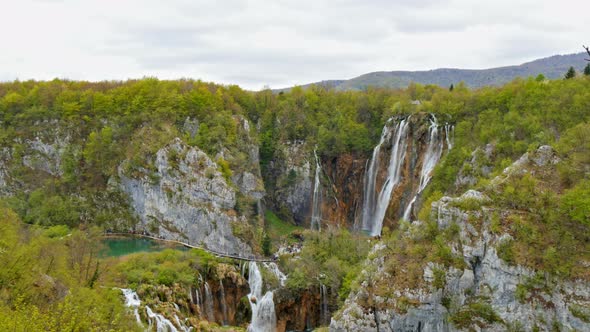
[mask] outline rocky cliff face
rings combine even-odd
[[[388,177],[396,133],[393,127],[403,119],[391,119],[384,129],[384,138],[377,152],[371,157],[346,154],[327,159],[318,158],[321,169],[319,180],[320,184],[320,202],[321,218],[324,222],[359,230],[362,225],[362,216],[367,179],[368,164],[375,158],[374,185],[371,189],[376,197],[380,195],[386,183],[390,181]],[[419,206],[419,194],[426,184],[431,171],[443,153],[451,147],[451,127],[443,123],[438,123],[430,114],[416,114],[406,120],[407,126],[401,146],[404,150],[400,152],[399,169],[399,182],[395,184],[389,197],[383,222],[383,226],[393,227],[407,212],[410,218],[414,216],[413,206]],[[295,142],[284,145],[281,153],[273,160],[271,167],[273,175],[268,176],[267,183],[273,183],[270,194],[273,203],[272,208],[278,212],[288,210],[283,215],[290,214],[298,224],[309,225],[312,213],[315,169],[316,165],[313,149],[302,142]]]
[[[332,331],[445,331],[469,330],[504,331],[508,329],[530,331],[563,329],[582,331],[590,329],[587,313],[590,306],[590,284],[581,280],[561,280],[545,274],[540,274],[526,267],[508,264],[497,255],[503,243],[512,239],[510,234],[492,230],[493,216],[507,212],[488,207],[471,210],[462,208],[470,203],[484,204],[490,200],[482,193],[471,190],[458,198],[444,197],[433,204],[431,214],[439,228],[444,231],[454,229],[458,236],[449,244],[453,253],[462,259],[459,264],[448,267],[432,262],[421,262],[422,274],[411,288],[400,282],[392,284],[385,281],[393,279],[392,274],[384,269],[383,244],[377,244],[363,274],[361,287],[350,295],[341,311],[333,317],[330,327]],[[554,165],[557,161],[550,147],[541,147],[538,152],[526,155],[506,170],[504,176],[518,172],[527,172],[528,165],[535,167]],[[404,236],[410,238],[426,227],[424,223],[416,222],[406,232]],[[374,290],[384,284],[389,288],[385,295]],[[493,181],[503,181],[503,175]]]
[[[284,288],[275,291],[275,308],[277,316],[277,332],[292,331],[304,331],[320,325],[321,304],[320,293],[317,289],[315,290],[308,289],[303,291],[295,291]]]
[[[271,161],[269,167],[270,173],[265,175],[266,187],[271,189],[269,196],[269,202],[272,209],[285,219],[291,219],[298,224],[305,224],[309,222],[309,217],[311,213],[311,199],[313,192],[313,186],[312,163],[313,157],[312,150],[302,141],[282,143],[276,153],[276,157]]]
[[[8,195],[22,189],[27,190],[31,187],[38,185],[39,180],[48,177],[59,177],[63,175],[62,162],[62,156],[70,144],[69,136],[65,135],[60,130],[56,130],[50,134],[41,133],[33,138],[18,139],[12,148],[5,147],[0,149],[0,195]],[[20,173],[20,179],[16,180],[10,173],[15,172]],[[23,169],[32,174],[24,175]]]
[[[204,246],[212,250],[230,254],[237,253],[248,254],[252,252],[251,248],[241,240],[235,237],[232,232],[232,224],[248,222],[244,218],[237,215],[234,209],[236,202],[236,191],[218,169],[218,165],[209,158],[205,153],[194,147],[190,147],[177,138],[157,152],[152,171],[143,169],[130,175],[125,172],[125,163],[119,168],[120,186],[122,191],[128,194],[131,200],[131,205],[139,217],[141,223],[137,228],[168,239],[176,239],[192,244]]]

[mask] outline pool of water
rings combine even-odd
[[[103,255],[107,257],[117,257],[140,252],[151,252],[160,251],[165,249],[188,250],[189,249],[181,245],[168,243],[147,238],[137,237],[110,237],[102,239],[105,249]]]

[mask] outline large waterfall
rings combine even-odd
[[[386,124],[383,130],[379,143],[374,149],[371,161],[366,172],[364,190],[363,211],[362,218],[363,230],[372,236],[380,235],[384,216],[389,205],[391,194],[394,188],[400,182],[401,169],[405,156],[407,144],[408,124],[408,119],[404,119],[395,126],[390,127]],[[379,169],[379,157],[382,145],[389,139],[391,142],[391,151],[386,180],[379,193],[376,190],[376,182]]]
[[[410,131],[415,138],[415,131],[418,127],[410,126],[410,118],[404,119],[392,124],[390,119],[384,128],[378,145],[374,148],[372,156],[367,165],[364,182],[364,193],[362,215],[362,229],[372,236],[380,235],[385,215],[390,203],[392,194],[396,187],[403,183],[403,197],[411,197],[408,203],[402,203],[408,201],[401,201],[398,207],[403,214],[404,219],[409,220],[412,216],[413,208],[420,194],[428,184],[432,176],[432,172],[439,161],[446,143],[447,150],[452,149],[452,140],[453,126],[447,124],[443,127],[439,125],[435,116],[431,114],[429,118],[428,132],[424,144],[419,141],[408,143]],[[383,185],[379,189],[377,185],[378,177],[384,172],[379,168],[383,164],[380,159],[384,155],[390,155]],[[413,169],[408,172],[417,176],[416,182],[409,179],[402,179],[402,172],[403,168]],[[384,152],[383,148],[391,146],[390,150]]]
[[[263,280],[258,266],[256,262],[249,262],[249,276],[248,280],[250,287],[250,294],[247,295],[252,309],[252,317],[250,325],[248,327],[248,332],[276,332],[276,323],[277,323],[272,291],[267,291],[262,297],[263,284]]]
[[[314,155],[316,163],[314,183],[313,199],[312,206],[311,229],[321,230],[321,189],[320,185],[321,167],[317,154],[314,148]]]
[[[416,193],[406,208],[403,217],[406,220],[410,221],[413,206],[420,193],[424,190],[432,176],[432,171],[440,159],[443,149],[443,141],[439,133],[439,126],[435,116],[431,115],[430,125],[429,127],[427,148],[423,158],[422,166],[420,172],[419,185]],[[448,136],[448,126],[445,126],[446,136],[448,148],[450,149],[451,145]]]

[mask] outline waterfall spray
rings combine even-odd
[[[248,280],[251,290],[248,297],[252,310],[252,317],[250,325],[248,327],[248,332],[276,332],[276,316],[272,291],[267,291],[262,297],[263,282],[261,273],[256,262],[249,262],[249,276]]]
[[[328,325],[329,323],[329,319],[328,302],[329,300],[327,294],[327,287],[321,283],[320,288],[320,325]]]
[[[204,285],[205,290],[204,307],[205,307],[207,320],[213,322],[215,321],[213,305],[214,305],[214,299],[208,283],[209,282],[205,282]]]
[[[367,170],[366,174],[363,207],[363,230],[367,231],[369,235],[374,236],[380,235],[385,214],[390,201],[393,190],[400,180],[401,170],[405,156],[407,144],[408,126],[408,119],[404,119],[395,126],[391,128],[386,125],[383,130],[379,144],[374,149],[371,161]],[[376,180],[378,173],[380,149],[383,144],[391,136],[392,144],[390,159],[387,171],[387,177],[385,182],[378,195],[376,191]]]
[[[228,312],[226,303],[225,290],[224,292],[223,280],[220,280],[220,291],[221,297],[220,301],[222,309],[223,317],[223,325],[227,325],[228,323]]]
[[[321,230],[321,189],[320,184],[321,166],[315,148],[314,151],[314,155],[316,163],[315,175],[314,180],[314,188],[312,206],[311,229]]]
[[[428,132],[428,139],[427,148],[423,159],[423,163],[420,172],[419,185],[416,193],[404,211],[403,219],[410,221],[413,206],[419,195],[425,188],[429,182],[432,176],[432,171],[440,159],[443,149],[443,143],[439,133],[439,127],[435,116],[431,115],[432,119],[430,120],[430,124]]]

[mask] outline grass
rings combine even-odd
[[[298,230],[302,230],[303,228],[284,221],[279,218],[271,211],[267,210],[265,213],[265,218],[267,229],[267,231],[271,237],[271,238],[276,239],[282,237],[288,236],[294,231]]]

